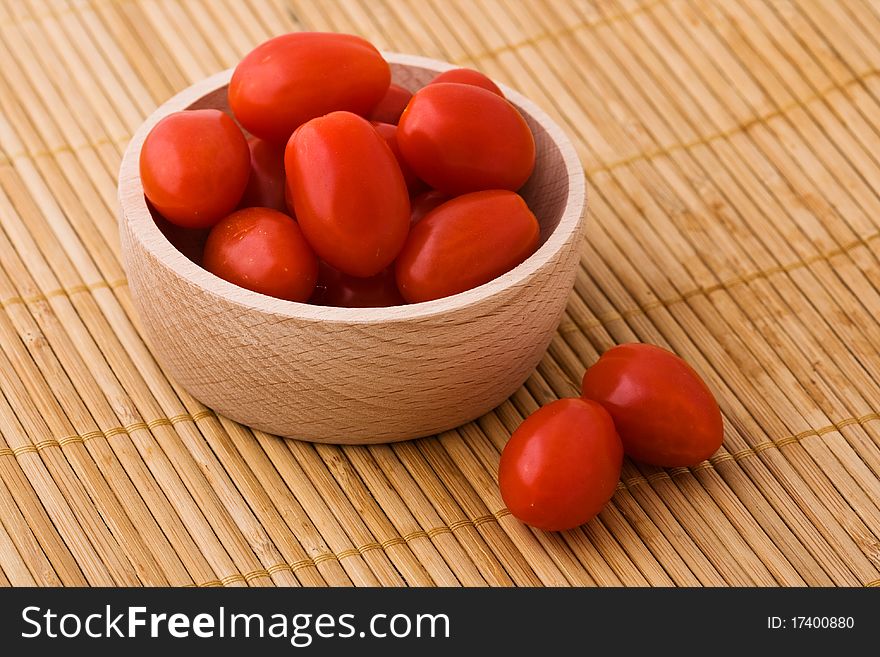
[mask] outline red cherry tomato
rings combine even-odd
[[[498,476],[502,498],[513,515],[530,526],[549,531],[561,531],[576,527],[592,519],[612,497],[619,481],[623,456],[623,448],[611,417],[599,404],[581,399],[562,399],[546,405],[527,418],[513,434],[501,454]]]
[[[294,209],[293,200],[292,194],[289,182],[285,175],[284,190],[284,196],[286,211],[290,216],[296,218]]]
[[[406,239],[410,218],[410,208],[406,185],[397,161],[384,139],[365,119],[348,112],[334,112],[304,124],[295,132],[287,146],[285,157],[286,172],[297,218],[304,234],[320,258],[337,269],[352,276],[369,277],[378,274],[396,258]]]
[[[432,187],[453,195],[487,189],[517,190],[526,182],[535,165],[535,143],[528,125],[514,106],[498,95],[476,86],[447,83],[429,84],[415,93],[400,120],[397,137],[401,152],[418,176]]]
[[[319,265],[318,282],[309,303],[317,305],[355,308],[386,307],[406,304],[398,290],[393,268],[387,268],[378,274],[368,278],[360,278],[347,275],[333,268],[322,261]]]
[[[412,93],[400,86],[392,83],[389,87],[385,95],[373,109],[368,118],[372,121],[396,125],[402,113],[412,96]]]
[[[204,251],[204,267],[213,274],[247,289],[278,298],[296,301],[306,301],[314,291],[318,270],[317,260],[295,221],[283,213],[267,208],[246,208],[235,212],[224,219],[211,230]]]
[[[582,386],[582,397],[601,403],[613,417],[627,454],[634,459],[650,464],[665,467],[693,466],[710,457],[721,446],[723,435],[722,419],[716,399],[698,374],[683,360],[671,352],[653,345],[633,343],[617,346],[607,351],[585,373]]]
[[[416,175],[401,155],[397,141],[397,126],[392,124],[377,122],[373,121],[372,124],[377,131],[385,140],[395,157],[399,165],[405,181],[409,195],[418,194],[426,186]]]
[[[536,250],[540,235],[540,226],[520,195],[506,190],[491,190],[459,196],[437,207],[412,227],[409,237],[396,262],[396,277],[401,294],[410,303],[432,300],[462,292],[488,282],[515,267]]]
[[[415,224],[431,211],[440,205],[451,199],[449,196],[437,190],[429,190],[414,197],[411,203],[411,224]]]
[[[283,165],[284,147],[274,143],[252,137],[248,141],[251,163],[251,171],[248,183],[239,205],[240,208],[251,207],[267,207],[284,212],[288,211],[285,202],[285,177]]]
[[[245,137],[232,119],[221,111],[212,109],[182,111],[170,114],[155,125],[144,141],[139,160],[140,175],[146,197],[164,217],[173,223],[186,228],[205,228],[214,225],[236,207],[248,182],[250,157]]]
[[[439,74],[428,84],[441,83],[455,83],[473,85],[487,90],[499,96],[504,97],[502,90],[486,75],[476,70],[465,68],[458,68],[449,70]]]
[[[270,141],[285,142],[297,127],[309,120],[337,110],[345,110],[366,116],[386,93],[390,83],[390,68],[377,49],[364,39],[353,35],[313,32],[299,32],[284,35],[268,40],[246,55],[235,69],[228,88],[229,105],[241,125],[254,135]]]

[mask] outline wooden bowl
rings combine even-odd
[[[120,226],[123,258],[132,296],[146,336],[158,361],[186,390],[210,408],[241,423],[277,435],[320,442],[365,444],[417,438],[456,427],[495,408],[524,383],[543,355],[557,327],[574,282],[584,225],[585,187],[582,167],[569,140],[552,120],[524,96],[502,85],[506,97],[519,108],[534,134],[538,154],[535,171],[521,192],[542,224],[542,243],[536,253],[510,272],[478,288],[443,299],[404,306],[370,309],[329,308],[271,298],[236,286],[208,273],[179,252],[160,232],[146,203],[138,171],[141,146],[150,129],[167,114],[188,108],[218,108],[228,112],[226,91],[231,69],[189,87],[158,108],[136,132],[126,150],[119,174]],[[396,83],[415,91],[452,64],[415,56],[386,53]]]

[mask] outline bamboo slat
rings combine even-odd
[[[880,570],[880,4],[867,0],[826,3],[809,0],[607,0],[597,1],[453,0],[0,0],[0,585],[610,586],[877,585]],[[545,358],[524,386],[492,413],[440,436],[386,446],[314,446],[257,432],[212,413],[165,375],[141,336],[121,265],[116,218],[116,173],[127,141],[147,114],[177,91],[236,62],[258,42],[290,30],[333,30],[360,34],[386,50],[421,54],[480,69],[533,99],[570,134],[589,180],[589,224],[574,292]],[[670,347],[692,363],[717,394],[725,420],[725,444],[710,460],[693,468],[657,469],[627,461],[614,499],[593,522],[567,533],[547,534],[524,527],[504,508],[495,477],[500,450],[521,420],[543,403],[576,393],[583,370],[611,345],[636,339]]]

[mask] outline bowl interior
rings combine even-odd
[[[519,109],[532,131],[536,145],[536,164],[534,172],[525,185],[519,191],[538,219],[541,229],[541,244],[543,245],[558,226],[565,210],[569,191],[569,176],[559,147],[543,125],[530,113],[516,102],[517,94],[502,85],[505,94]],[[391,62],[392,82],[414,92],[429,82],[441,69]],[[176,230],[150,207],[150,211],[166,238],[180,251],[192,260],[197,260],[193,255],[198,249],[193,250],[193,243],[203,239],[205,234],[194,234],[190,232]],[[227,86],[223,85],[189,105],[187,109],[219,109],[231,115],[227,98]]]

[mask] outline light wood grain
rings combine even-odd
[[[167,114],[186,108],[218,108],[228,112],[225,89],[232,72],[228,70],[191,86],[161,106],[140,127],[126,150],[119,173],[120,225],[123,261],[142,326],[160,363],[192,395],[220,414],[257,429],[285,437],[332,443],[377,443],[421,437],[456,427],[493,409],[522,385],[542,357],[558,325],[574,281],[584,229],[585,191],[583,174],[567,136],[539,108],[512,89],[504,88],[508,98],[522,111],[536,139],[536,170],[521,192],[540,221],[543,242],[536,253],[509,273],[468,292],[426,303],[379,309],[327,308],[269,298],[221,280],[183,257],[161,234],[145,202],[138,174],[139,150],[148,131]],[[451,65],[420,57],[387,53],[396,83],[414,90]]]

